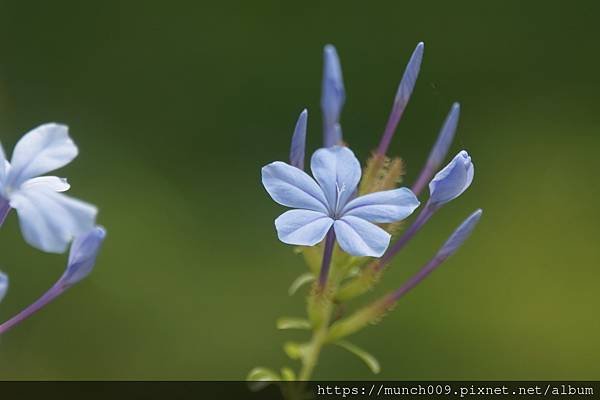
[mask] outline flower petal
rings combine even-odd
[[[4,273],[0,272],[0,302],[2,301],[5,295],[8,288],[8,278]]]
[[[7,178],[10,185],[17,187],[24,182],[29,179],[59,168],[71,162],[78,155],[78,149],[68,135],[68,126],[51,123],[42,125],[32,130],[23,136],[16,145],[12,156],[11,167],[8,178]]]
[[[11,195],[10,206],[16,209],[24,239],[31,245],[43,251],[55,253],[61,253],[65,251],[69,242],[75,237],[88,232],[93,228],[97,211],[96,207],[89,204],[69,197],[51,190],[46,187],[33,187],[25,190],[20,190]]]
[[[297,168],[282,162],[278,161],[267,165],[262,168],[262,181],[263,185],[273,200],[282,205],[289,207],[307,209],[327,213],[327,203],[324,193],[314,180],[307,174],[303,171]]]
[[[351,216],[345,216],[335,221],[334,226],[337,241],[342,249],[353,256],[366,256],[379,257],[383,255],[389,244],[391,235],[381,228],[367,221],[357,217]]]
[[[432,204],[442,205],[460,196],[472,183],[474,175],[474,166],[468,153],[463,150],[457,154],[449,164],[436,174],[429,184],[430,196],[430,200]]]
[[[333,212],[340,211],[344,207],[348,200],[355,192],[362,173],[359,161],[348,147],[334,146],[329,148],[321,148],[314,153],[311,159],[311,168],[313,175],[319,184],[326,196],[329,208]]]
[[[44,187],[57,192],[62,192],[66,191],[70,189],[70,184],[68,183],[66,178],[61,178],[54,176],[43,176],[41,177],[32,178],[26,181],[22,184],[21,188],[26,190],[27,188]]]
[[[2,183],[4,182],[6,175],[7,171],[6,164],[7,163],[5,154],[2,146],[0,142],[0,192],[2,188]]]
[[[326,215],[320,212],[307,210],[291,210],[282,214],[275,220],[275,224],[279,239],[284,243],[296,245],[312,246],[322,241],[333,223],[333,219]]]
[[[397,189],[372,193],[354,199],[348,203],[341,213],[345,216],[353,216],[361,218],[371,222],[382,223],[389,223],[398,221],[404,219],[410,215],[420,204],[418,200],[411,190],[407,188],[401,188]]]

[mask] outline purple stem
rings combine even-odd
[[[37,300],[10,319],[0,325],[0,336],[6,332],[38,311],[44,307],[64,292],[65,288],[59,281],[51,287],[48,291]]]
[[[319,288],[324,288],[327,282],[333,251],[335,243],[335,233],[333,225],[328,232],[326,236],[322,264],[319,277]]]
[[[387,296],[386,301],[387,305],[391,305],[400,299],[404,295],[412,289],[417,285],[442,263],[446,260],[447,257],[441,257],[437,256],[432,259],[414,275],[403,285],[398,289]]]
[[[433,206],[428,202],[414,222],[404,233],[385,253],[375,267],[377,271],[381,270],[409,241],[416,234],[438,209],[438,207]]]
[[[435,166],[431,165],[427,163],[421,172],[418,178],[414,184],[413,183],[412,189],[413,193],[418,197],[422,191],[428,183],[430,179],[433,175],[435,171]]]
[[[381,140],[377,150],[377,154],[383,156],[386,154],[397,126],[403,114],[406,105],[403,107],[394,107],[389,117]]]

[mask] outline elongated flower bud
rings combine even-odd
[[[387,151],[394,133],[411,96],[419,74],[424,50],[424,43],[420,42],[415,48],[407,65],[400,83],[397,90],[391,112],[387,124],[377,151],[378,155],[385,155]]]
[[[307,111],[305,108],[301,113],[297,121],[294,132],[292,138],[291,146],[290,151],[290,165],[294,166],[304,171],[305,150],[306,138],[307,115]]]
[[[429,184],[430,194],[430,203],[435,206],[440,206],[460,196],[472,183],[474,175],[474,167],[471,161],[469,154],[463,150],[457,154],[454,158],[445,168],[438,172]]]
[[[459,103],[454,103],[451,108],[440,131],[435,144],[432,149],[425,165],[412,189],[415,194],[419,195],[436,170],[438,169],[447,155],[449,149],[454,137],[458,123],[460,111],[460,107]]]
[[[4,273],[0,272],[0,302],[2,301],[7,291],[8,287],[8,277]]]
[[[345,100],[345,92],[340,62],[334,45],[326,45],[324,49],[324,63],[322,89],[321,106],[323,114],[324,138],[324,147],[330,147],[338,144],[342,141],[341,130],[335,125],[339,124],[339,119]]]
[[[461,224],[451,235],[437,253],[423,268],[401,287],[390,295],[387,301],[390,306],[418,284],[449,257],[455,253],[470,235],[482,216],[482,210],[478,209],[467,218]]]

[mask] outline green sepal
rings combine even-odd
[[[303,358],[308,345],[290,341],[285,343],[283,347],[286,354],[290,359],[297,360]]]
[[[281,376],[283,381],[295,381],[296,379],[296,375],[294,371],[290,368],[288,367],[285,367],[281,368]]]
[[[334,342],[334,344],[345,349],[356,356],[361,359],[374,374],[378,374],[381,370],[380,365],[377,359],[371,354],[357,346],[347,341],[340,341]]]
[[[280,317],[276,322],[276,326],[278,330],[293,329],[297,329],[310,330],[312,327],[311,322],[306,319],[302,318],[286,317]]]
[[[250,390],[254,391],[258,391],[262,389],[272,383],[279,381],[281,381],[281,377],[274,371],[270,369],[262,367],[256,367],[251,370],[246,377],[246,381],[248,381]]]
[[[364,268],[357,276],[342,285],[336,294],[336,301],[340,302],[344,302],[361,295],[371,290],[377,283],[380,279],[381,275],[381,271],[375,269],[373,263]]]
[[[351,315],[332,324],[329,330],[326,340],[330,343],[335,342],[356,332],[374,323],[378,322],[385,313],[389,307],[389,306],[385,298],[373,303],[357,311]]]
[[[299,276],[293,281],[288,290],[288,294],[291,296],[293,295],[303,286],[314,281],[315,277],[313,273],[308,272]]]

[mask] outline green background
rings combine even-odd
[[[105,246],[91,277],[0,339],[0,379],[243,379],[252,366],[296,366],[280,349],[285,340],[308,337],[306,333],[276,331],[274,321],[280,315],[304,315],[303,296],[287,297],[287,286],[305,268],[300,258],[276,239],[272,220],[284,209],[268,198],[260,183],[260,166],[274,160],[286,160],[294,121],[302,108],[309,108],[309,150],[321,144],[319,101],[323,45],[334,42],[340,54],[348,97],[341,120],[346,139],[362,161],[378,143],[398,81],[415,44],[425,41],[424,65],[414,94],[390,149],[406,160],[408,185],[415,179],[452,101],[461,101],[462,113],[453,153],[465,147],[477,166],[474,184],[462,197],[443,208],[397,259],[374,296],[397,287],[431,257],[452,230],[474,209],[481,207],[485,213],[474,235],[454,257],[409,295],[381,323],[354,336],[352,340],[380,358],[382,379],[600,379],[600,323],[598,318],[600,270],[598,193],[600,106],[599,3],[590,1],[413,2],[210,2],[106,1],[0,2],[0,138],[8,153],[21,135],[38,124],[51,121],[67,123],[81,153],[74,163],[56,173],[72,182],[72,195],[100,205],[99,222],[109,230]],[[11,276],[11,288],[0,309],[3,321],[40,295],[63,272],[66,256],[46,255],[23,243],[16,217],[11,214],[0,232],[0,267]],[[314,377],[322,379],[364,379],[373,377],[360,361],[340,348],[326,348]]]

